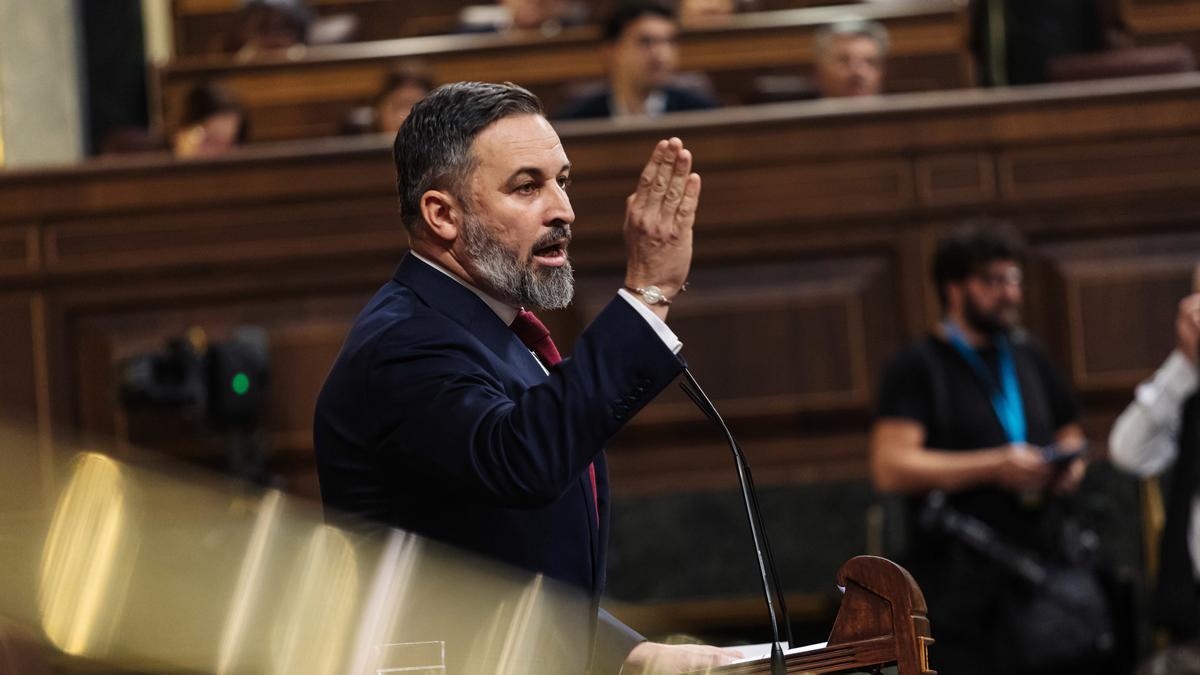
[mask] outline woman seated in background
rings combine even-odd
[[[413,64],[407,64],[396,67],[388,74],[380,91],[374,101],[374,127],[376,131],[394,135],[408,115],[413,105],[424,97],[433,87],[432,78],[423,67]]]
[[[171,135],[171,146],[173,154],[178,158],[201,158],[218,156],[245,142],[248,136],[248,122],[244,111],[240,104],[228,91],[216,84],[208,83],[198,85],[190,91],[185,101],[184,110],[177,128]]]

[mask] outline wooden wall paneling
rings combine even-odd
[[[1014,150],[1001,153],[997,162],[1002,196],[1005,200],[1022,201],[1051,198],[1057,199],[1117,195],[1127,193],[1142,193],[1153,190],[1192,189],[1200,185],[1200,136],[1185,136],[1152,140],[1120,141]]]
[[[986,152],[935,155],[917,158],[915,162],[915,175],[918,198],[923,205],[934,207],[943,206],[964,206],[989,203],[995,200],[997,192],[995,177],[994,157]]]
[[[211,340],[219,340],[239,325],[262,325],[270,336],[272,382],[264,427],[271,451],[269,468],[293,491],[306,496],[317,495],[311,459],[312,404],[353,317],[390,274],[402,251],[369,264],[361,259],[353,265],[334,264],[328,269],[274,265],[268,274],[231,268],[217,275],[195,274],[160,279],[153,283],[116,280],[61,294],[61,332],[72,337],[61,346],[72,372],[61,379],[72,388],[70,406],[78,415],[78,429],[88,430],[97,441],[115,437],[119,444],[162,450],[171,455],[219,468],[222,464],[223,437],[208,430],[196,414],[167,411],[121,411],[116,397],[120,362],[134,354],[161,352],[168,336],[184,334],[192,326],[203,328]]]
[[[899,325],[902,344],[923,334],[937,319],[936,297],[931,298],[928,294],[930,288],[928,260],[930,252],[925,249],[929,244],[922,226],[907,227],[899,233],[896,245],[897,253],[897,291],[901,299],[895,311],[900,315]],[[932,299],[934,305],[928,305]]]
[[[1187,136],[1189,129],[1200,130],[1200,100],[1186,93],[1199,81],[1194,74],[1150,79],[1131,90],[1132,82],[1103,82],[1055,87],[1028,87],[1021,91],[977,91],[772,105],[675,115],[668,120],[622,124],[619,130],[606,122],[570,122],[557,125],[576,170],[575,195],[591,195],[593,181],[637,174],[655,140],[670,133],[686,138],[696,157],[696,166],[707,176],[718,166],[765,174],[780,164],[788,171],[861,161],[878,162],[884,157],[916,158],[927,187],[923,198],[936,200],[925,207],[950,206],[956,198],[967,199],[971,193],[948,194],[958,186],[946,181],[975,182],[965,176],[953,178],[955,168],[979,175],[978,201],[1010,201],[1029,192],[1028,184],[1014,178],[1014,163],[1055,160],[1074,142],[1081,144],[1090,139],[1117,138],[1136,155],[1144,138],[1163,138],[1162,148],[1149,147],[1141,153],[1172,152],[1168,137]],[[987,200],[987,171],[994,173],[996,197]],[[714,181],[705,181],[704,208],[712,205],[709,188]],[[978,168],[966,168],[971,154],[980,156]],[[602,190],[630,189],[622,184],[606,183]],[[1020,154],[1032,148],[1031,157]]]
[[[86,214],[174,210],[183,211],[208,205],[219,199],[223,205],[232,207],[253,203],[276,203],[291,200],[312,200],[394,192],[394,175],[388,151],[380,139],[373,138],[321,141],[299,147],[285,145],[268,151],[252,148],[215,160],[178,162],[161,156],[133,157],[89,164],[65,173],[48,169],[9,173],[3,185],[5,200],[0,207],[0,222]]]
[[[291,259],[318,259],[336,255],[350,255],[402,250],[406,240],[393,196],[384,191],[377,196],[230,207],[221,199],[214,206],[160,213],[65,219],[47,226],[48,270],[67,273],[204,266],[219,263],[261,263]]]
[[[39,270],[42,262],[40,237],[37,225],[29,224],[0,228],[0,278],[22,276],[26,276]]]
[[[174,40],[173,50],[176,57],[183,55],[202,54],[217,49],[220,37],[232,32],[238,4],[232,0],[213,1],[209,0],[172,0],[171,5],[172,25]]]
[[[1193,97],[1177,95],[1181,87],[1187,88],[1197,80],[1194,73],[1022,87],[1004,90],[940,93],[936,98],[948,104],[938,115],[931,95],[890,97],[883,105],[895,111],[886,118],[894,124],[890,131],[906,134],[900,137],[910,142],[918,138],[922,148],[942,144],[948,147],[1000,147],[1022,144],[1052,146],[1071,142],[1102,138],[1114,140],[1153,137],[1163,130],[1199,129],[1200,101]],[[870,125],[867,131],[873,135],[872,142],[881,142],[874,134],[884,132],[885,126]],[[899,108],[905,108],[912,104],[912,115],[901,114]]]
[[[615,493],[622,496],[631,495],[698,493],[709,491],[729,491],[737,489],[730,451],[719,430],[696,410],[696,416],[688,421],[695,427],[695,432],[684,437],[670,436],[647,442],[631,442],[628,428],[619,433],[606,447],[612,486]],[[791,435],[755,434],[752,426],[734,420],[729,423],[753,468],[756,486],[801,485],[820,482],[863,480],[867,474],[867,453],[866,424],[859,425],[848,431],[825,427],[808,428],[800,424]]]
[[[1177,33],[1200,29],[1200,4],[1193,0],[1120,0],[1120,17],[1136,37],[1153,36],[1165,33]]]
[[[671,310],[670,324],[685,343],[685,357],[729,419],[791,419],[806,413],[839,412],[863,413],[870,404],[880,353],[897,347],[899,329],[891,308],[897,304],[894,261],[876,251],[856,255],[831,251],[829,257],[778,258],[770,260],[716,262],[694,267],[690,276],[692,289]],[[692,403],[672,388],[634,419],[633,426],[669,426],[694,417]],[[611,298],[612,286],[581,284],[579,306],[586,315],[592,316]]]
[[[100,295],[76,299],[72,322],[77,338],[78,404],[85,429],[125,435],[120,440],[136,447],[164,450],[170,455],[219,468],[223,462],[224,436],[207,428],[195,411],[148,410],[123,412],[117,398],[120,364],[130,356],[161,352],[168,337],[181,335],[193,327],[202,327],[210,342],[226,338],[237,325],[257,325],[268,330],[271,353],[271,376],[265,422],[271,470],[289,472],[279,476],[293,492],[312,497],[317,495],[311,460],[311,424],[316,395],[353,319],[374,290],[386,280],[386,274],[376,268],[372,282],[364,278],[358,290],[322,287],[275,289],[265,286],[254,293],[208,296],[203,281],[192,282],[194,298],[176,292],[155,300],[117,288],[106,291],[107,299],[100,303]]]
[[[582,282],[579,308],[551,319],[557,336],[580,330],[595,302],[608,302],[621,278],[625,258],[620,235],[623,205],[655,140],[674,133],[686,136],[706,181],[697,233],[694,289],[673,312],[692,364],[718,374],[712,388],[756,447],[779,448],[774,469],[795,478],[860,470],[867,416],[881,362],[939,315],[927,269],[936,235],[969,216],[987,212],[1011,218],[1032,237],[1038,263],[1031,268],[1031,329],[1051,336],[1066,319],[1042,319],[1073,294],[1080,309],[1090,397],[1131,384],[1157,363],[1127,362],[1087,341],[1106,288],[1082,272],[1088,259],[1120,259],[1088,242],[1108,242],[1124,255],[1159,256],[1159,241],[1175,241],[1166,252],[1190,257],[1196,246],[1168,236],[1200,218],[1200,204],[1190,175],[1198,132],[1195,112],[1200,76],[1006,91],[977,91],[720,111],[621,125],[599,122],[560,125],[575,172],[576,242],[572,252]],[[18,282],[46,294],[52,419],[82,430],[111,420],[112,363],[194,321],[224,331],[236,317],[263,317],[293,360],[316,364],[328,352],[346,317],[392,272],[404,240],[394,224],[392,173],[385,140],[376,138],[309,142],[247,149],[220,161],[176,163],[165,159],[40,171],[12,171],[0,176],[0,223],[11,233],[38,222],[46,230],[46,269]],[[648,457],[693,443],[702,426],[674,390],[620,439],[627,457]],[[297,449],[304,443],[306,407],[290,404],[272,410],[274,442]],[[725,354],[760,333],[787,360],[762,372]],[[174,430],[160,420],[129,419],[129,437],[168,443]],[[720,311],[741,316],[750,332],[739,339],[710,330]],[[319,376],[291,367],[288,388],[310,398]],[[1064,347],[1053,349],[1056,358],[1072,357],[1069,328],[1062,328]],[[355,295],[337,310],[320,299]],[[1157,288],[1137,275],[1122,278],[1138,287]],[[784,342],[797,334],[807,343],[789,351]],[[274,302],[287,311],[287,319],[267,311]],[[1067,280],[1088,279],[1068,292]]]
[[[1148,235],[1052,244],[1039,250],[1061,282],[1062,296],[1053,303],[1061,309],[1061,321],[1069,336],[1070,374],[1077,390],[1090,394],[1128,395],[1144,376],[1158,366],[1174,346],[1174,319],[1178,301],[1191,292],[1193,272],[1200,259],[1200,235],[1192,233]]]
[[[0,418],[36,429],[38,425],[39,401],[42,395],[39,389],[45,385],[38,373],[38,365],[44,356],[40,351],[42,346],[38,341],[41,328],[36,325],[41,310],[34,305],[40,302],[40,297],[32,293],[0,294],[0,321],[6,328],[0,332],[0,352],[5,358],[4,376],[0,380]]]
[[[916,204],[912,162],[901,158],[863,159],[851,161],[794,161],[787,165],[763,162],[723,164],[721,157],[714,157],[702,138],[693,147],[697,167],[704,179],[697,227],[708,233],[737,232],[767,228],[791,228],[800,223],[819,225],[831,218],[876,218],[912,209]],[[587,237],[598,231],[612,236],[623,221],[624,201],[617,196],[633,192],[639,170],[631,166],[614,175],[601,177],[587,172],[592,151],[579,151],[579,146],[569,142],[566,148],[574,164],[579,167],[572,190],[572,202],[579,220],[576,229],[579,236]],[[640,158],[644,162],[654,141],[647,139],[612,157]]]
[[[921,323],[910,322],[909,327],[912,332],[909,337],[914,339],[928,332],[942,320],[943,313],[937,287],[932,277],[932,269],[938,241],[949,232],[963,222],[960,218],[951,220],[939,220],[922,223],[912,237],[909,248],[917,257],[905,260],[911,264],[908,274],[916,274],[920,290],[918,303],[909,312],[921,317]]]
[[[838,217],[892,213],[912,207],[915,203],[911,163],[901,159],[882,159],[877,161],[825,162],[779,168],[766,173],[748,168],[708,170],[704,193],[707,221],[737,226],[764,224],[783,219]],[[763,199],[767,195],[787,195],[787,199]]]
[[[33,292],[0,293],[0,323],[6,327],[0,334],[0,353],[4,360],[0,382],[0,434],[3,438],[4,447],[0,449],[6,468],[0,481],[0,500],[7,498],[17,500],[12,503],[0,502],[0,513],[13,514],[36,512],[46,507],[52,500],[53,470],[52,420],[49,407],[48,357],[45,346],[45,307],[43,294]],[[44,500],[24,501],[40,495]]]

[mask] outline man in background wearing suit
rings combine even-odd
[[[575,217],[567,194],[571,165],[536,96],[515,85],[460,83],[440,87],[415,106],[396,137],[394,148],[401,213],[411,245],[395,274],[358,316],[317,402],[314,437],[323,501],[327,507],[437,539],[583,589],[594,598],[603,591],[609,520],[609,495],[603,445],[621,426],[681,372],[680,343],[665,323],[668,307],[685,285],[692,252],[692,229],[700,191],[700,176],[691,172],[692,156],[679,139],[659,141],[628,202],[624,229],[628,254],[625,285],[581,335],[571,358],[561,358],[544,327],[529,310],[565,308],[573,298],[573,278],[568,252]],[[610,616],[590,610],[596,626],[591,673],[684,672],[729,662],[737,653],[710,647],[662,645],[648,642]]]
[[[558,117],[562,119],[614,118],[630,116],[656,117],[662,113],[715,108],[718,104],[705,94],[693,88],[682,87],[675,81],[678,55],[676,14],[672,6],[652,0],[620,4],[606,22],[604,54],[608,67],[608,82],[604,87],[569,103]]]

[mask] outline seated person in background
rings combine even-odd
[[[716,101],[699,92],[672,85],[678,61],[677,28],[674,11],[670,5],[649,0],[621,4],[606,23],[604,52],[608,67],[608,84],[600,90],[571,102],[560,115],[559,119],[579,119],[641,115],[653,117],[666,112],[708,109],[718,106]]]
[[[831,24],[820,29],[815,35],[815,80],[820,96],[828,98],[878,95],[882,93],[886,59],[889,46],[888,32],[883,25],[873,21],[846,21]]]
[[[1097,52],[1105,49],[1131,45],[1122,17],[1121,0],[980,0],[970,3],[972,42],[971,47],[979,65],[980,83],[984,86],[1008,86],[1047,82],[1048,68],[1052,61],[1065,55]]]
[[[231,94],[217,84],[209,83],[198,85],[188,94],[178,128],[171,136],[172,153],[178,158],[202,158],[220,155],[245,142],[248,135],[248,122],[240,104]]]
[[[374,102],[374,127],[376,131],[394,135],[408,115],[413,105],[433,89],[432,77],[421,67],[412,64],[399,66],[390,72]]]
[[[243,0],[243,6],[238,16],[237,25],[228,50],[236,53],[239,59],[251,58],[260,52],[283,49],[307,43],[312,16],[304,0]]]
[[[1200,439],[1196,425],[1200,411],[1200,399],[1197,395],[1197,348],[1200,341],[1200,295],[1198,291],[1180,301],[1175,327],[1177,347],[1152,377],[1137,388],[1135,398],[1115,422],[1109,441],[1110,456],[1118,467],[1141,476],[1158,475],[1171,468],[1172,475],[1166,501],[1166,520],[1161,541],[1160,567],[1154,599],[1154,619],[1167,629],[1175,642],[1195,641],[1200,635],[1200,495],[1197,489],[1200,476]]]
[[[569,0],[499,0],[493,5],[473,5],[464,7],[460,14],[460,32],[538,31],[547,36],[557,35],[565,26],[586,23],[588,11],[586,4]]]

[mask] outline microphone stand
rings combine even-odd
[[[680,386],[697,407],[711,420],[721,428],[732,452],[754,544],[765,599],[769,613],[773,641],[771,651],[771,675],[787,675],[786,664],[782,647],[775,601],[777,600],[782,617],[786,639],[789,647],[794,646],[790,621],[784,597],[769,544],[749,466],[739,445],[713,403],[706,395],[690,371],[685,366]]]

